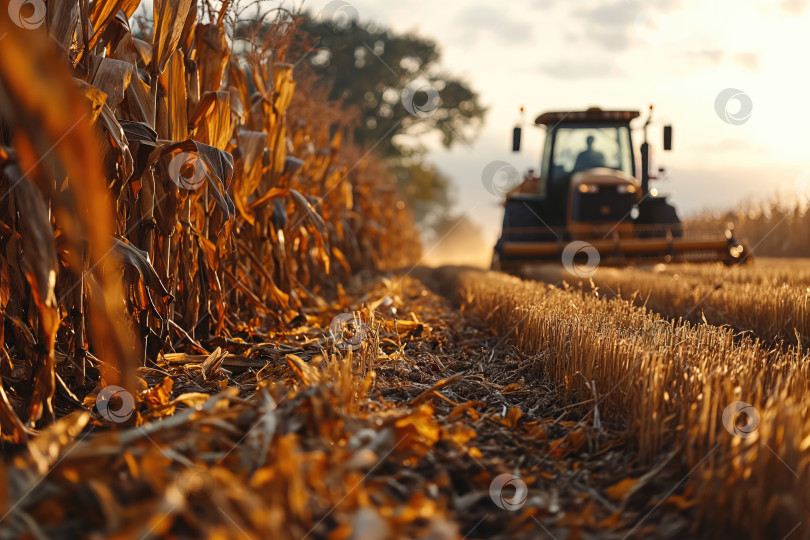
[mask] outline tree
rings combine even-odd
[[[330,99],[341,100],[345,106],[357,108],[360,117],[354,132],[355,141],[386,158],[400,158],[424,151],[412,137],[438,131],[444,144],[447,148],[457,142],[469,142],[481,127],[486,109],[480,104],[478,95],[462,81],[443,71],[439,66],[440,55],[436,43],[429,39],[410,34],[401,35],[375,26],[354,21],[338,26],[331,20],[317,20],[307,17],[298,26],[311,40],[296,43],[293,58],[304,56],[318,77],[330,88]]]

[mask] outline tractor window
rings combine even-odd
[[[570,174],[597,167],[606,167],[622,171],[629,175],[633,175],[632,153],[630,144],[629,129],[625,126],[615,126],[581,125],[583,126],[560,127],[556,128],[549,170],[549,176],[552,181],[556,181]]]

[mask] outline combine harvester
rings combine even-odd
[[[541,262],[560,262],[568,246],[580,246],[573,255],[577,265],[596,257],[600,265],[618,266],[639,263],[678,262],[723,262],[729,264],[751,259],[743,245],[735,241],[731,229],[710,231],[685,230],[674,207],[655,189],[649,189],[649,181],[657,178],[649,174],[650,149],[646,136],[654,108],[650,105],[650,113],[643,127],[644,140],[640,148],[640,168],[636,164],[630,122],[640,116],[639,111],[604,111],[595,107],[584,111],[548,112],[538,116],[534,123],[545,128],[546,134],[539,178],[529,174],[522,183],[507,194],[501,237],[494,248],[492,269],[520,274]],[[672,126],[666,125],[663,132],[664,150],[672,150]],[[513,141],[513,152],[520,152],[521,128],[515,127]]]

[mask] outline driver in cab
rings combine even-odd
[[[586,140],[587,148],[577,156],[573,172],[581,171],[597,167],[605,167],[605,158],[603,154],[593,149],[593,145],[595,138],[592,136],[588,136]]]

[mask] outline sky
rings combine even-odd
[[[444,149],[436,138],[422,141],[430,149],[428,159],[453,180],[457,211],[469,215],[493,242],[497,237],[502,213],[499,199],[486,190],[480,177],[486,165],[496,160],[506,161],[521,171],[537,166],[544,133],[531,124],[538,113],[548,110],[581,110],[594,105],[605,109],[642,110],[654,102],[657,120],[674,126],[674,151],[662,153],[660,124],[652,130],[653,167],[667,167],[667,178],[651,185],[669,196],[684,217],[705,210],[741,209],[746,203],[777,197],[805,196],[810,172],[810,92],[810,63],[805,55],[810,49],[810,0],[657,0],[565,0],[411,0],[404,2],[357,0],[305,1],[304,8],[316,13],[332,13],[337,8],[356,12],[362,22],[371,21],[401,32],[412,32],[437,40],[442,57],[442,67],[466,80],[489,109],[486,122],[473,144]],[[511,130],[521,118],[518,107],[525,106],[523,152],[511,153]]]

